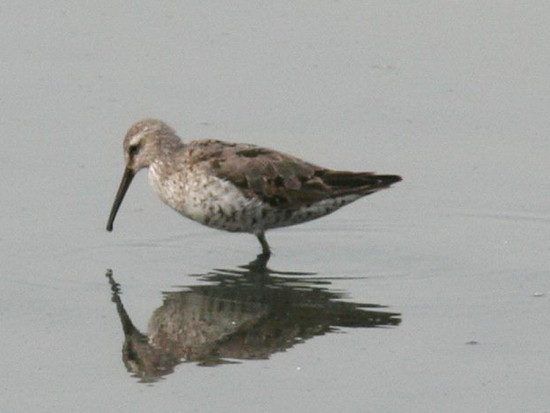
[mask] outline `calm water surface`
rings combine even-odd
[[[16,3],[5,6],[0,18],[3,50],[1,111],[2,161],[0,310],[2,325],[0,411],[13,412],[181,411],[356,412],[543,412],[550,406],[549,319],[550,308],[548,160],[550,152],[548,73],[550,62],[550,6],[541,1],[525,6],[510,1],[495,7],[468,1],[442,7],[425,2],[376,4],[350,1],[311,5],[286,2],[276,4],[117,4]],[[265,267],[253,261],[259,249],[254,236],[213,231],[180,217],[156,199],[142,172],[136,178],[119,213],[113,234],[103,229],[123,167],[121,141],[130,123],[147,116],[163,118],[185,139],[214,137],[269,146],[333,168],[401,174],[405,180],[384,192],[367,197],[322,220],[267,233],[274,254]]]

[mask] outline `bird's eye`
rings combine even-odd
[[[134,156],[138,154],[140,150],[140,145],[131,145],[128,150],[130,156]]]

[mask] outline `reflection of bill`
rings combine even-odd
[[[375,310],[384,306],[337,301],[344,294],[328,290],[329,280],[296,275],[290,276],[276,276],[268,270],[258,271],[249,267],[246,271],[216,271],[201,277],[201,281],[210,281],[216,284],[205,284],[186,287],[183,291],[164,293],[163,305],[155,310],[150,320],[147,334],[143,334],[134,326],[123,305],[119,293],[119,285],[114,281],[111,271],[107,272],[112,288],[112,299],[116,304],[124,332],[123,360],[129,370],[143,381],[149,382],[172,372],[175,366],[183,362],[196,362],[202,365],[213,365],[253,359],[267,359],[271,354],[285,350],[314,336],[333,331],[340,327],[366,327],[395,326],[400,323],[400,314]]]

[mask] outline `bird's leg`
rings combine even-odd
[[[262,247],[262,254],[260,254],[266,258],[269,258],[271,254],[270,248],[265,236],[264,232],[260,232],[262,233],[256,234],[256,235]]]

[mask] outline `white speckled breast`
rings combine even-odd
[[[180,171],[170,174],[162,173],[162,162],[154,162],[149,169],[149,181],[155,191],[164,202],[183,215],[207,226],[228,231],[245,232],[255,232],[261,229],[260,218],[263,204],[258,200],[245,197],[239,189],[229,182],[208,174],[197,171],[197,173]]]

